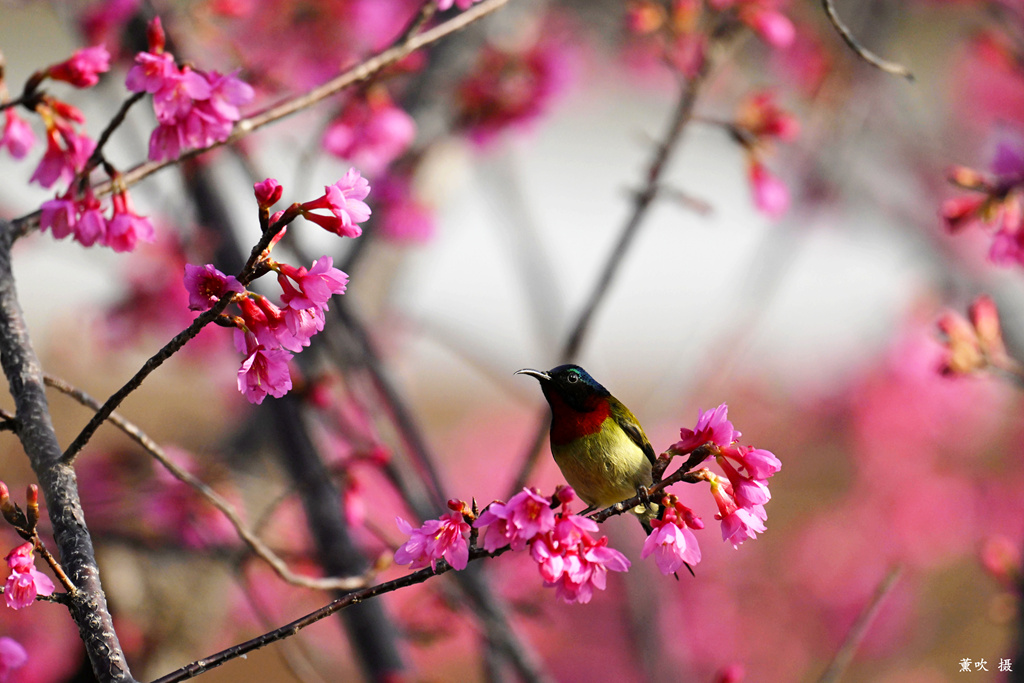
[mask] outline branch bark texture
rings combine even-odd
[[[62,453],[51,420],[40,363],[33,349],[17,294],[11,263],[13,233],[10,222],[0,221],[0,360],[16,409],[17,433],[37,478],[45,500],[62,566],[76,588],[70,596],[69,605],[95,675],[101,681],[134,682],[115,632],[101,584],[91,537],[86,525],[73,468],[61,460]]]

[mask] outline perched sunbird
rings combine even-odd
[[[526,368],[514,373],[530,375],[539,380],[544,395],[551,408],[550,446],[553,456],[565,479],[583,501],[593,508],[604,508],[637,495],[641,487],[649,487],[652,483],[652,467],[656,459],[655,453],[639,422],[629,409],[578,365],[560,365],[547,372]],[[646,521],[656,513],[657,507],[635,509],[649,534],[651,525]]]

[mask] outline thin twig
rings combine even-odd
[[[830,22],[849,47],[863,60],[876,68],[888,73],[905,78],[912,83],[916,79],[908,68],[898,63],[886,60],[876,55],[859,43],[850,30],[843,22],[839,16],[834,6],[834,0],[822,0],[823,6]]]
[[[222,141],[203,147],[184,152],[177,159],[141,163],[123,174],[122,180],[126,186],[131,186],[158,171],[216,148],[234,143],[262,127],[309,108],[342,90],[371,77],[383,69],[399,61],[418,49],[440,40],[507,4],[511,0],[484,0],[469,9],[456,15],[447,21],[421,33],[411,36],[371,57],[324,84],[304,93],[238,121],[229,137]],[[12,220],[15,238],[23,236],[38,227],[40,211]],[[111,182],[105,182],[93,188],[97,196],[110,192]]]
[[[365,586],[367,582],[366,576],[315,578],[294,573],[281,558],[252,531],[246,526],[239,512],[231,503],[205,483],[174,462],[159,445],[137,426],[116,412],[112,412],[107,419],[143,448],[174,477],[194,490],[225,516],[233,526],[239,536],[254,554],[266,562],[285,581],[291,584],[319,590],[350,590]],[[46,384],[93,410],[99,410],[101,404],[93,398],[59,378],[44,374]]]
[[[201,331],[203,327],[212,322],[222,313],[231,302],[231,298],[224,296],[207,311],[200,314],[187,328],[177,335],[146,361],[143,365],[119,390],[109,397],[65,451],[62,457],[62,462],[71,463],[99,427],[130,393],[138,388],[147,377]],[[285,215],[263,233],[262,237],[253,248],[246,264],[236,278],[243,286],[249,284],[255,275],[257,264],[273,238],[293,217],[292,212],[297,205],[285,210]]]
[[[51,419],[39,360],[34,351],[17,294],[11,263],[12,226],[0,219],[0,360],[15,406],[19,425],[18,436],[38,480],[47,508],[61,564],[78,590],[68,600],[69,609],[77,626],[94,675],[101,682],[130,683],[134,681],[120,645],[102,586],[91,537],[86,527],[74,469],[64,462]]]
[[[95,147],[79,176],[83,178],[88,177],[89,173],[99,165],[103,158],[103,150],[113,133],[124,121],[130,108],[144,97],[145,92],[137,92],[126,99],[102,132],[98,139]]]
[[[857,648],[861,643],[880,608],[881,604],[891,591],[902,574],[902,569],[899,565],[888,572],[876,588],[871,600],[865,607],[851,628],[842,644],[826,670],[818,680],[818,683],[836,683],[847,669]]]
[[[419,584],[434,576],[440,575],[451,571],[451,566],[443,560],[438,560],[436,569],[424,568],[403,577],[350,593],[330,603],[319,609],[281,627],[192,663],[151,682],[154,683],[175,683],[193,678],[209,670],[262,647],[294,635],[299,631],[349,606],[360,603],[368,599],[406,587]],[[473,561],[488,557],[499,557],[511,548],[507,546],[491,552],[480,549],[470,550],[469,561]]]

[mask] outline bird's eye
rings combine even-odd
[[[579,381],[579,377],[577,373],[570,373],[567,377],[567,382],[571,383],[575,383]]]

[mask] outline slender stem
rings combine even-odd
[[[453,569],[443,560],[438,560],[436,569],[425,568],[403,577],[350,593],[315,611],[274,630],[190,664],[153,681],[151,683],[174,683],[192,678],[220,665],[277,641],[294,635],[301,630],[341,610],[371,598],[403,588],[421,583],[434,576],[445,574]],[[469,561],[473,561],[488,557],[497,557],[511,549],[506,546],[493,552],[476,549],[470,550]]]
[[[0,359],[15,405],[19,427],[17,433],[37,478],[45,500],[62,566],[77,590],[68,596],[70,611],[76,623],[94,674],[101,681],[134,682],[117,637],[102,587],[91,537],[86,526],[74,470],[63,460],[51,419],[40,364],[34,352],[17,295],[11,260],[13,233],[11,223],[0,221]]]
[[[63,461],[70,464],[99,427],[122,402],[130,394],[140,386],[147,377],[201,331],[203,327],[212,322],[224,311],[231,301],[230,297],[223,297],[212,307],[198,316],[187,328],[177,335],[145,362],[141,368],[119,390],[109,397],[66,450],[62,457]],[[285,211],[285,215],[267,229],[252,250],[249,259],[237,278],[245,286],[253,279],[260,259],[272,239],[289,221],[294,219],[294,206]]]
[[[905,78],[909,81],[914,82],[915,78],[911,71],[906,67],[898,63],[886,60],[876,55],[859,43],[850,30],[838,15],[834,5],[834,0],[822,0],[823,6],[829,20],[841,37],[854,52],[863,60],[874,67],[891,74]]]
[[[871,600],[858,617],[826,670],[818,680],[818,683],[837,683],[849,666],[857,648],[863,640],[882,603],[892,590],[902,574],[902,568],[898,566],[889,571],[876,588]]]
[[[368,580],[363,576],[315,578],[294,573],[281,558],[252,531],[246,526],[239,511],[227,500],[201,480],[175,463],[159,445],[137,426],[116,412],[112,412],[108,420],[143,448],[174,477],[194,490],[228,519],[241,539],[253,553],[263,560],[285,581],[291,584],[319,590],[349,590],[365,586]],[[45,375],[44,379],[47,385],[74,399],[83,405],[98,411],[102,404],[87,394],[56,377]]]

